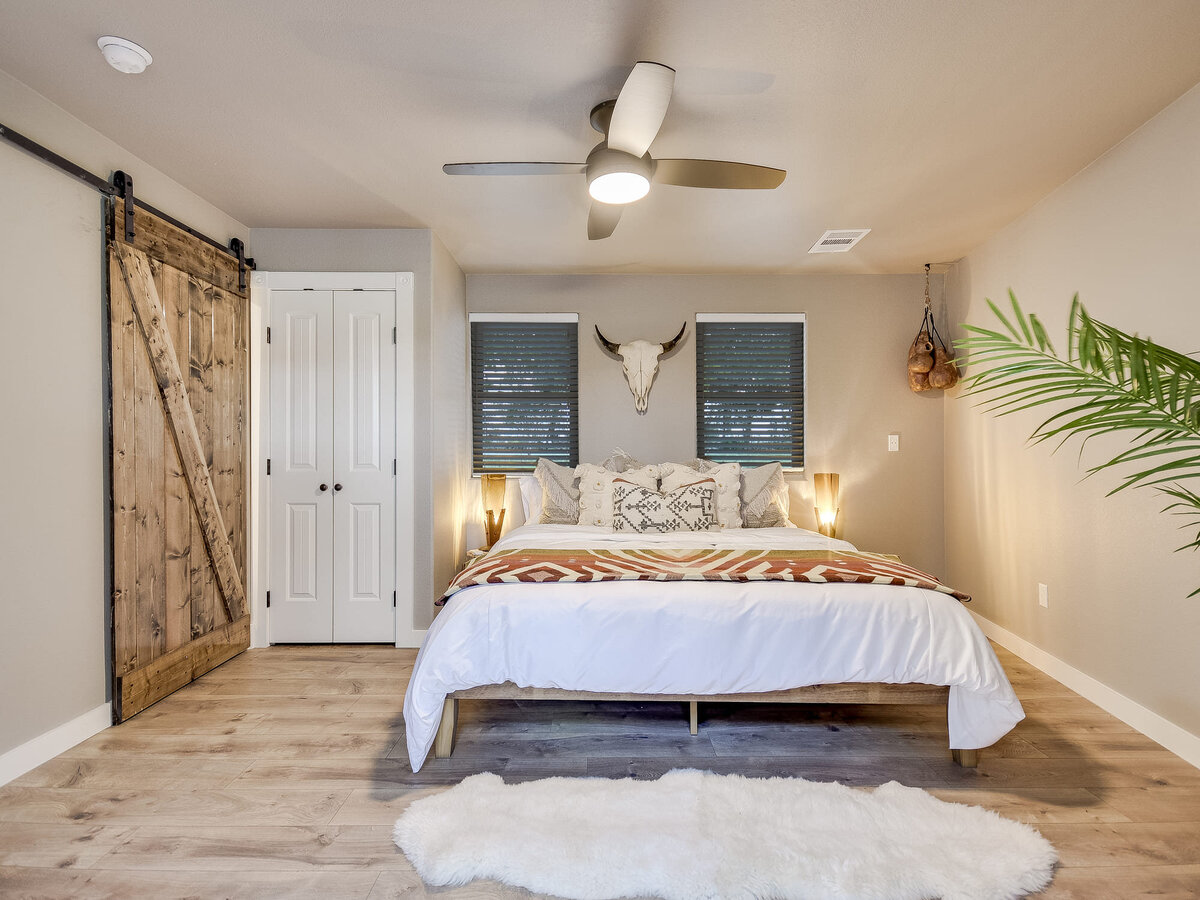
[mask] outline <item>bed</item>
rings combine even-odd
[[[958,598],[939,589],[888,583],[690,580],[543,581],[476,584],[452,593],[431,627],[416,660],[404,704],[407,746],[413,772],[420,770],[436,741],[440,756],[452,751],[457,700],[472,698],[587,698],[681,700],[690,703],[693,734],[698,700],[946,703],[950,747],[959,763],[972,765],[976,750],[992,745],[1025,716],[992,648]],[[854,551],[852,544],[797,528],[728,529],[660,534],[623,533],[602,527],[524,524],[499,541],[485,559],[509,551],[624,551],[629,548],[816,551]]]

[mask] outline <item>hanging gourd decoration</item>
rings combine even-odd
[[[907,367],[909,388],[916,393],[924,392],[932,389],[945,390],[955,385],[960,378],[952,354],[937,331],[933,316],[929,284],[930,264],[925,264],[925,283],[924,314],[920,329],[909,350]]]

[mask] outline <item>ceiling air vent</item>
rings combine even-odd
[[[849,229],[829,230],[810,248],[809,253],[821,253],[846,252],[853,248],[871,229]]]

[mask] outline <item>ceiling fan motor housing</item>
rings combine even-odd
[[[647,193],[654,173],[655,163],[648,153],[641,157],[607,147],[606,143],[601,143],[592,150],[586,161],[586,174],[589,192],[593,198],[601,202],[624,203],[639,199]],[[604,199],[612,195],[608,186],[623,183],[626,191],[633,191],[621,195],[622,199]]]

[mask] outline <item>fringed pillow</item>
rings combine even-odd
[[[789,505],[788,487],[784,478],[781,463],[771,463],[757,468],[742,469],[742,488],[741,493],[743,525],[748,528],[783,527],[793,527],[788,517]]]
[[[672,490],[660,492],[627,481],[619,477],[614,480],[612,489],[613,515],[612,519],[614,531],[652,532],[657,533],[684,531],[707,531],[718,527],[716,517],[716,482],[710,478],[679,486]]]
[[[608,457],[599,464],[603,469],[619,473],[644,468],[644,464],[620,448],[614,448]]]
[[[576,524],[579,519],[579,504],[580,492],[574,468],[560,465],[544,458],[539,458],[534,473],[542,489],[541,513],[537,521],[543,524]]]

